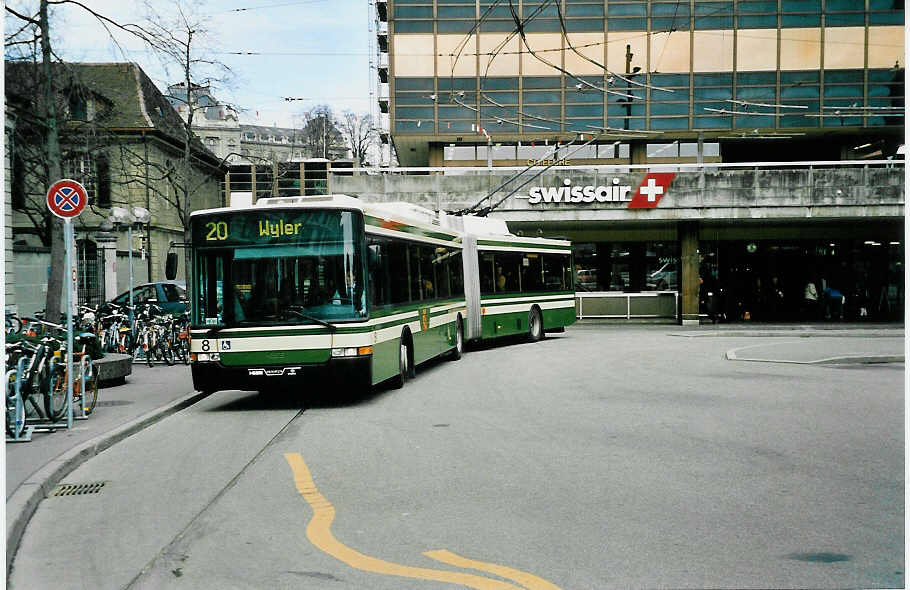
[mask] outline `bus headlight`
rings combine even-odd
[[[192,353],[191,356],[191,361],[205,362],[214,361],[220,361],[220,353]]]
[[[371,346],[366,346],[362,347],[357,347],[331,348],[331,356],[336,358],[345,357],[353,357],[371,355],[373,350]]]

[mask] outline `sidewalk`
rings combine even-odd
[[[170,367],[161,364],[151,368],[136,363],[125,384],[100,389],[96,409],[87,419],[74,421],[72,430],[60,429],[54,432],[34,432],[31,442],[6,443],[5,461],[6,469],[6,511],[7,571],[26,525],[40,501],[71,472],[84,462],[112,445],[173,413],[198,401],[204,395],[193,391],[189,367],[181,365]]]

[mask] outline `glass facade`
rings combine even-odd
[[[869,128],[902,125],[896,112],[904,106],[903,40],[904,9],[902,0],[782,0],[694,1],[656,0],[576,0],[516,2],[514,16],[508,5],[492,0],[396,0],[391,3],[390,33],[400,48],[402,60],[392,59],[391,130],[396,135],[441,135],[475,133],[482,127],[491,132],[530,136],[548,132],[567,134],[617,131],[675,133],[703,131],[716,134],[741,130],[795,131],[837,127]],[[514,34],[519,18],[528,43]]]
[[[700,311],[728,321],[890,321],[903,319],[904,302],[904,250],[902,242],[874,239],[779,240],[700,241],[699,245]],[[577,293],[622,292],[627,293],[679,291],[681,284],[679,244],[666,242],[605,242],[573,244]],[[815,300],[805,298],[810,282],[815,293]]]
[[[804,240],[706,241],[700,242],[702,291],[714,293],[717,299],[717,312],[729,321],[751,320],[762,321],[877,320],[882,321],[903,319],[904,302],[904,250],[901,242],[876,239],[836,239],[832,240]],[[816,300],[806,300],[807,288],[815,291]]]
[[[566,76],[499,80],[488,78],[440,78],[436,87],[434,78],[397,78],[394,99],[395,133],[444,134],[474,131],[478,125],[491,131],[537,135],[544,131],[571,133],[599,133],[605,128],[664,131],[683,130],[816,128],[822,126],[882,126],[903,124],[898,112],[904,105],[904,69],[890,69],[728,73],[654,74],[642,77],[650,88],[628,87],[621,91],[636,98],[603,94]],[[603,78],[595,84],[605,85]]]
[[[651,242],[623,242],[573,243],[573,252],[576,276],[576,292],[618,292],[679,291],[679,258],[678,243],[671,241],[653,241]]]

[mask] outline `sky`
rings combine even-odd
[[[368,0],[149,0],[156,11],[164,15],[175,14],[174,4],[189,6],[200,16],[209,37],[203,41],[209,56],[227,65],[232,70],[232,81],[213,85],[213,93],[218,100],[240,107],[240,122],[285,127],[300,126],[300,114],[316,105],[327,104],[338,114],[347,109],[360,113],[372,113],[375,107],[370,100],[370,48],[369,21],[372,17]],[[122,32],[112,35],[86,10],[71,3],[51,7],[52,48],[62,59],[75,62],[137,62],[164,93],[169,83],[179,82],[182,74],[178,67],[169,66],[139,41]],[[119,23],[142,23],[147,15],[144,0],[79,0],[94,11]],[[18,11],[33,14],[37,12],[38,0],[7,0],[6,5]],[[7,34],[17,21],[7,16],[5,23]],[[252,51],[258,55],[235,55]],[[305,99],[288,101],[284,98]]]

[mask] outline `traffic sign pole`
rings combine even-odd
[[[74,264],[74,255],[73,251],[74,233],[71,220],[84,210],[88,200],[86,190],[79,182],[69,179],[61,179],[52,184],[47,193],[46,204],[51,213],[64,220],[65,266],[67,275],[71,274]],[[71,428],[73,421],[73,382],[74,378],[73,361],[73,284],[71,276],[67,276],[65,281],[67,285],[66,293],[67,337],[66,369],[67,379],[66,387],[67,421],[67,428]]]
[[[66,356],[67,388],[67,428],[72,428],[73,422],[73,381],[74,377],[73,364],[73,308],[72,304],[73,294],[73,286],[71,277],[67,277],[67,300],[66,304],[67,316],[67,352]],[[73,248],[74,234],[71,218],[65,218],[64,223],[64,231],[66,246],[66,268],[71,269],[73,265]]]

